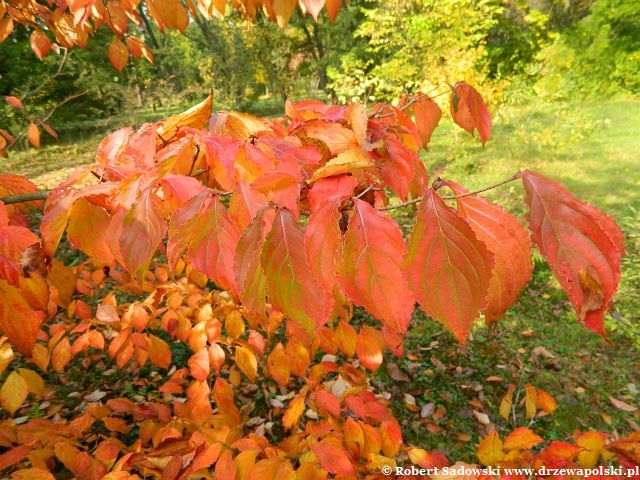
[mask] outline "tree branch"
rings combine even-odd
[[[51,191],[49,190],[40,191],[28,193],[18,194],[1,198],[0,197],[0,201],[6,205],[40,200],[44,200],[50,195]]]
[[[513,175],[506,179],[483,188],[474,191],[456,195],[442,196],[443,200],[451,200],[481,193],[498,187],[519,179],[521,176],[521,172],[519,171]],[[421,202],[424,196],[419,196],[412,200],[395,205],[385,207],[378,210],[382,211],[387,211],[412,205]],[[443,179],[438,179],[433,183],[436,189],[443,184]]]

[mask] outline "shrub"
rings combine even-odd
[[[5,420],[0,426],[0,467],[19,479],[73,476],[84,479],[166,478],[269,479],[378,478],[398,464],[434,469],[449,465],[442,454],[403,444],[402,433],[386,402],[369,383],[367,372],[379,369],[385,349],[402,356],[402,343],[416,300],[428,315],[445,326],[463,344],[480,311],[492,329],[530,277],[532,267],[529,234],[514,215],[448,179],[430,180],[416,153],[427,145],[442,113],[430,97],[416,93],[395,106],[379,104],[367,111],[363,105],[329,106],[313,100],[286,104],[287,119],[267,120],[232,111],[211,115],[211,97],[184,113],[134,130],[126,128],[112,133],[101,142],[94,164],[82,167],[47,196],[38,237],[26,227],[26,213],[44,197],[28,180],[11,175],[0,176],[0,328],[5,335],[0,344],[0,370],[5,371],[0,400],[8,418],[31,402],[27,416]],[[623,242],[614,221],[541,174],[525,170],[490,187],[521,179],[525,188],[531,238],[566,291],[582,325],[604,336],[603,319],[617,286]],[[478,447],[478,460],[486,466],[542,468],[590,467],[615,457],[625,469],[638,462],[638,435],[612,442],[598,432],[580,432],[573,443],[553,442],[541,450],[542,439],[526,426],[535,415],[552,413],[556,406],[549,394],[529,384],[508,390],[499,413],[520,426],[503,439],[491,431]],[[451,115],[460,126],[487,142],[492,127],[489,113],[477,90],[460,82],[451,91]],[[408,245],[388,210],[418,206]],[[73,268],[54,258],[66,231],[66,240],[89,258]],[[382,325],[351,324],[353,304],[366,308]],[[110,379],[99,390],[91,387],[99,374]],[[487,472],[466,476],[492,478]],[[53,419],[37,418],[45,410]]]

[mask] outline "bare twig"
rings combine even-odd
[[[483,188],[474,191],[456,195],[442,196],[443,199],[448,200],[456,199],[481,193],[498,187],[519,179],[521,176],[521,172],[519,171],[513,175],[506,179]],[[405,202],[395,205],[387,206],[378,210],[387,211],[408,206],[413,205],[423,200],[423,196],[419,196],[409,201]]]
[[[6,205],[10,204],[23,203],[32,201],[43,200],[49,196],[51,192],[50,190],[44,190],[40,191],[28,193],[18,194],[1,198],[0,197],[0,201]]]

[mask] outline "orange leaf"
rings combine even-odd
[[[576,444],[582,448],[578,455],[578,462],[581,467],[590,469],[596,466],[598,459],[606,441],[606,435],[599,432],[590,431],[582,434],[576,440]]]
[[[519,427],[510,433],[504,440],[504,450],[509,451],[519,449],[527,450],[544,441],[542,438],[526,427]]]
[[[369,370],[376,371],[382,363],[383,359],[383,348],[384,344],[380,332],[371,327],[364,325],[361,328],[356,341],[356,354],[362,365]]]
[[[36,148],[40,148],[40,133],[38,128],[35,123],[31,122],[30,123],[27,130],[27,138],[29,142],[32,146]]]
[[[421,147],[426,148],[430,140],[432,134],[439,122],[442,114],[440,107],[431,98],[426,95],[419,95],[414,101],[412,108],[415,117],[415,121],[420,137]]]
[[[14,346],[21,352],[29,356],[34,346],[37,335],[41,323],[44,318],[44,313],[32,310],[22,294],[20,290],[11,285],[4,280],[0,278],[0,329],[9,339]]]
[[[398,225],[388,216],[362,200],[354,199],[354,208],[344,240],[344,256],[339,273],[339,280],[342,290],[350,300],[363,307],[394,332],[403,333],[407,330],[414,303],[402,265],[402,260],[407,250]]]
[[[210,365],[209,364],[209,353],[207,349],[203,348],[189,358],[188,364],[192,377],[200,381],[204,381],[208,377]]]
[[[281,343],[278,343],[267,358],[267,371],[270,377],[272,378],[282,387],[286,386],[289,381],[291,373],[289,362],[284,349]]]
[[[237,468],[230,450],[226,449],[220,456],[216,463],[214,474],[214,480],[223,480],[234,479],[236,475]]]
[[[8,104],[12,107],[16,109],[22,109],[23,105],[20,99],[14,96],[5,96],[5,99]]]
[[[298,423],[301,416],[304,411],[305,405],[305,399],[306,395],[299,395],[292,399],[283,417],[283,424],[284,428],[288,430]]]
[[[105,239],[105,235],[110,223],[111,218],[105,209],[88,201],[88,200],[81,198],[72,207],[69,219],[67,234],[68,241],[81,251],[87,254],[94,262],[98,266],[102,265],[113,266],[115,260],[111,251]]]
[[[121,72],[127,64],[129,59],[129,51],[124,43],[118,38],[115,36],[109,47],[108,53],[109,59],[114,68]]]
[[[161,339],[153,335],[148,334],[149,346],[149,358],[152,364],[161,368],[169,368],[172,356],[169,346]]]
[[[5,469],[16,464],[25,458],[26,458],[30,451],[29,447],[25,445],[21,445],[11,449],[0,455],[0,471]],[[49,477],[53,479],[53,476]]]
[[[52,353],[51,360],[51,364],[55,372],[61,372],[71,359],[72,358],[71,347],[69,342],[68,337],[65,336],[55,347]]]
[[[252,351],[247,348],[240,346],[235,346],[235,359],[236,363],[242,372],[248,377],[251,382],[255,381],[257,374],[257,360],[255,355]]]
[[[133,206],[123,219],[119,244],[123,259],[128,270],[139,279],[143,278],[153,255],[164,237],[168,228],[161,211],[158,198],[151,187],[141,192]]]
[[[445,326],[464,345],[474,320],[486,305],[491,269],[493,265],[493,256],[482,242],[478,240],[470,226],[450,207],[446,205],[442,198],[431,188],[424,196],[411,237],[409,249],[405,262],[410,286],[425,312]]]
[[[452,117],[455,122],[469,133],[473,135],[474,128],[477,131],[484,146],[490,135],[492,126],[491,117],[487,107],[482,97],[475,88],[464,82],[458,82],[453,87],[455,93],[452,92],[450,99],[450,109]]]
[[[324,178],[348,173],[352,173],[368,169],[373,169],[375,166],[373,159],[368,152],[360,148],[354,148],[342,152],[315,171],[309,182],[312,183]]]
[[[32,49],[36,55],[40,60],[43,60],[49,52],[51,48],[51,42],[48,36],[41,30],[34,30],[30,37],[30,44]]]

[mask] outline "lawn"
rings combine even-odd
[[[388,397],[403,427],[407,441],[446,452],[451,458],[474,461],[475,446],[487,429],[473,412],[485,413],[501,434],[529,423],[520,417],[509,423],[498,417],[498,406],[510,383],[522,388],[527,382],[546,390],[558,400],[557,413],[534,420],[533,428],[546,439],[568,439],[575,430],[595,429],[617,435],[638,428],[640,412],[625,412],[613,407],[610,396],[638,407],[640,385],[638,347],[640,340],[640,264],[638,257],[640,226],[636,217],[640,208],[640,100],[603,103],[539,104],[503,108],[494,113],[493,136],[484,148],[445,118],[433,138],[431,148],[423,157],[433,175],[455,179],[472,190],[508,177],[519,169],[532,168],[564,182],[576,195],[610,213],[624,228],[628,247],[618,301],[623,320],[607,319],[612,345],[579,325],[561,289],[539,257],[535,258],[536,268],[533,280],[522,294],[520,301],[501,321],[498,333],[491,337],[479,322],[466,349],[461,349],[441,327],[417,312],[405,343],[405,356],[401,359],[390,358],[373,378],[374,385]],[[80,125],[69,135],[62,134],[59,143],[49,143],[41,150],[16,151],[9,159],[0,159],[0,171],[28,176],[42,188],[52,188],[76,166],[92,161],[100,137],[94,125],[83,131]],[[487,193],[520,215],[524,213],[522,189],[517,182]],[[111,119],[98,127],[104,131],[165,116],[170,112],[145,113],[136,118]],[[410,209],[396,212],[410,221]],[[358,311],[356,321],[371,321]]]

